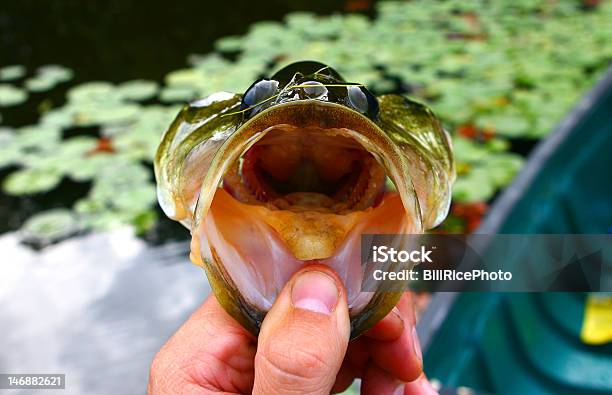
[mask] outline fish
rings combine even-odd
[[[360,255],[360,237],[365,234],[420,234],[438,225],[448,214],[455,173],[451,139],[439,120],[428,107],[399,94],[375,95],[362,84],[348,82],[330,66],[314,61],[302,61],[285,66],[270,77],[257,80],[244,93],[218,92],[185,105],[162,137],[154,163],[158,201],[165,214],[191,231],[190,260],[205,270],[215,296],[226,311],[252,333],[257,335],[264,317],[291,276],[306,265],[327,265],[337,273],[346,288],[351,324],[351,337],[355,338],[378,322],[395,306],[402,294],[379,289],[367,292],[362,290],[366,277]]]

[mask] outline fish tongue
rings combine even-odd
[[[244,250],[243,246],[250,245],[253,241],[261,238],[272,239],[281,244],[283,248],[288,254],[301,261],[306,261],[329,258],[344,240],[346,235],[360,219],[359,214],[341,215],[310,210],[306,207],[295,207],[297,211],[289,210],[272,210],[264,206],[244,204],[234,199],[224,190],[220,189],[215,196],[211,208],[215,225],[232,240],[240,239],[240,243],[234,242],[237,248]],[[312,195],[303,195],[298,199],[305,203],[311,200],[318,200],[320,196]]]

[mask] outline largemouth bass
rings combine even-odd
[[[347,82],[332,68],[317,62],[298,62],[285,67],[271,77],[257,81],[242,94],[219,92],[185,106],[163,136],[155,161],[159,203],[168,217],[180,222],[192,232],[191,260],[205,269],[215,295],[224,308],[245,327],[256,335],[266,313],[289,278],[305,264],[322,264],[332,267],[343,281],[347,291],[353,338],[371,327],[391,310],[401,295],[390,292],[361,292],[364,273],[360,257],[360,235],[365,234],[383,234],[420,233],[440,223],[448,213],[451,188],[455,175],[450,139],[439,121],[427,107],[399,95],[375,96],[361,84]]]

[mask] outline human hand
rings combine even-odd
[[[345,288],[332,270],[323,266],[309,266],[295,274],[282,291],[263,322],[259,336],[255,338],[226,313],[213,296],[209,297],[164,345],[152,363],[148,388],[148,394],[202,394],[215,393],[248,394],[326,394],[345,390],[355,378],[362,378],[361,394],[437,394],[423,374],[421,353],[415,329],[415,317],[410,294],[405,294],[391,313],[363,335],[349,343],[350,327]]]

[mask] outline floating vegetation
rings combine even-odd
[[[34,76],[27,79],[24,83],[24,87],[33,92],[45,92],[50,90],[62,83],[70,81],[73,77],[73,71],[65,67],[58,65],[47,65],[39,68]]]
[[[37,71],[37,77],[48,81],[52,81],[57,84],[70,81],[74,77],[74,72],[70,69],[66,67],[59,65],[47,65],[40,67]]]
[[[26,73],[26,68],[21,65],[11,65],[0,68],[0,81],[11,81],[19,79],[23,77]]]
[[[61,173],[55,170],[51,169],[25,168],[12,173],[3,181],[3,188],[6,193],[14,195],[26,195],[40,193],[48,191],[57,186],[61,180]]]
[[[123,83],[118,86],[119,93],[125,100],[138,101],[143,101],[151,99],[156,95],[159,88],[157,83],[153,81],[141,80],[134,80]]]
[[[39,248],[43,247],[71,236],[79,232],[83,228],[74,212],[66,209],[52,209],[35,215],[28,219],[21,228],[22,239],[27,243]]]
[[[45,92],[50,90],[55,87],[55,81],[38,77],[34,77],[25,81],[24,86],[31,92]]]
[[[228,36],[217,41],[214,53],[188,56],[186,67],[168,73],[163,82],[136,80],[116,84],[98,80],[69,87],[63,106],[41,105],[39,124],[30,126],[6,125],[0,128],[0,168],[12,169],[2,182],[3,192],[10,195],[35,195],[52,191],[63,179],[92,183],[89,193],[76,201],[69,212],[61,211],[59,217],[31,217],[37,227],[51,230],[50,222],[68,227],[68,215],[85,229],[106,229],[131,223],[144,233],[155,224],[155,192],[151,164],[160,137],[184,102],[219,91],[243,92],[253,81],[295,60],[313,59],[329,64],[351,80],[363,82],[377,94],[391,92],[404,94],[427,103],[438,114],[454,137],[458,176],[454,191],[455,204],[446,229],[473,230],[493,196],[511,181],[522,165],[524,151],[516,147],[530,146],[548,133],[604,71],[612,58],[612,2],[603,2],[587,10],[576,0],[545,1],[531,0],[494,2],[453,0],[434,2],[418,1],[377,3],[375,19],[358,14],[341,14],[321,17],[307,12],[291,12],[283,22],[260,22],[252,25],[244,36]],[[40,67],[29,75],[24,66],[14,65],[0,68],[0,106],[8,123],[10,111],[28,106],[31,93],[53,92],[73,79],[73,71],[57,64]],[[33,226],[29,220],[23,230]]]
[[[28,96],[27,92],[19,88],[9,84],[0,84],[0,107],[8,107],[17,105],[22,103],[26,101]]]

